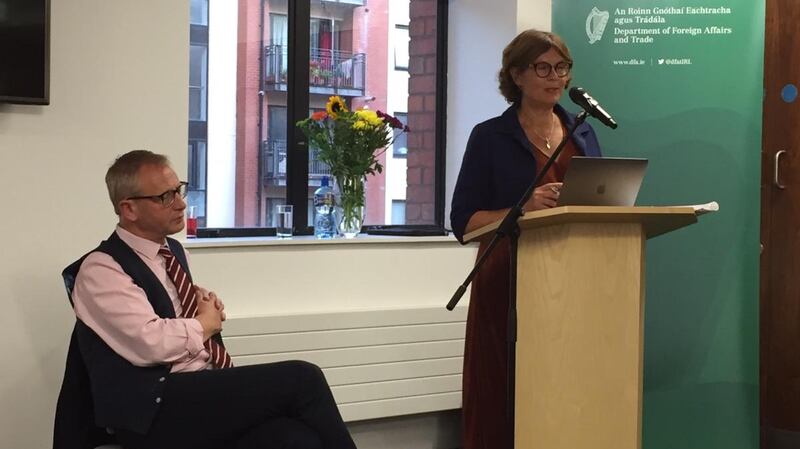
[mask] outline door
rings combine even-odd
[[[797,97],[797,86],[800,82],[800,37],[797,26],[800,21],[800,2],[793,0],[766,0],[765,85],[762,161],[762,235],[760,311],[761,448],[766,449],[800,448],[800,335],[800,125],[800,101]]]

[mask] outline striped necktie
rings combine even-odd
[[[187,274],[172,252],[167,248],[161,247],[158,252],[164,259],[167,273],[177,290],[181,305],[183,318],[194,318],[197,314],[197,303],[195,297],[196,290]],[[210,338],[204,342],[204,346],[209,353],[213,366],[217,368],[229,368],[233,366],[231,358],[223,346],[216,339]]]

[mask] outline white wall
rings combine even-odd
[[[0,327],[6,340],[0,351],[4,369],[0,381],[0,448],[41,449],[51,445],[52,418],[73,319],[59,276],[61,269],[91,248],[111,232],[115,221],[102,179],[109,164],[118,155],[134,148],[146,148],[169,155],[179,173],[184,174],[187,161],[188,1],[141,0],[136,2],[97,0],[74,0],[52,3],[51,106],[0,106],[0,183],[4,204],[1,225],[5,253],[0,271]],[[193,250],[197,278],[226,298],[231,315],[294,311],[306,308],[389,307],[444,302],[474,257],[474,248],[437,244],[428,249],[388,244],[345,249],[343,253],[332,253],[334,247],[253,249]],[[492,85],[501,47],[512,37],[516,22],[514,8],[479,0],[451,1],[449,116],[448,142],[456,151],[448,156],[449,188],[450,192],[471,125],[502,110],[503,104]],[[345,283],[339,288],[344,294],[328,292],[321,304],[288,284],[308,285],[309,271],[317,259],[329,261],[335,258],[355,257],[353,265],[343,262],[330,269],[371,267],[389,277],[369,281],[391,283],[394,288],[384,294]],[[393,276],[377,267],[397,267]],[[399,261],[414,268],[404,273]]]
[[[63,373],[67,343],[73,320],[59,276],[61,269],[108,235],[116,222],[102,181],[106,169],[116,156],[134,148],[146,148],[169,154],[177,168],[187,166],[188,1],[143,0],[131,2],[99,0],[52,1],[51,48],[51,106],[0,106],[0,188],[4,193],[2,227],[4,256],[0,262],[0,305],[0,328],[5,341],[0,352],[3,368],[0,377],[0,448],[39,449],[51,446],[52,413]]]
[[[462,247],[455,240],[408,243],[397,243],[400,238],[393,238],[394,243],[349,243],[343,240],[313,244],[208,248],[196,248],[194,243],[188,243],[193,269],[193,276],[206,287],[215,289],[226,300],[226,310],[230,316],[297,314],[319,312],[444,306],[468,272],[474,260],[475,247]],[[231,267],[223,271],[219,267]]]
[[[447,143],[446,194],[447,204],[446,208],[447,226],[449,227],[450,202],[464,152],[472,126],[502,113],[509,106],[498,91],[497,74],[501,65],[502,51],[518,32],[530,28],[551,30],[551,0],[511,0],[497,1],[475,0],[449,0],[448,56]]]
[[[551,30],[552,26],[552,0],[517,0],[517,32],[532,28],[547,31]]]

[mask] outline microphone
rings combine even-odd
[[[573,102],[585,110],[585,111],[605,125],[613,129],[617,129],[618,125],[614,120],[609,113],[604,110],[595,99],[588,94],[583,88],[577,87],[572,87],[569,92],[569,96]]]

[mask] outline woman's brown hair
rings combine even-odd
[[[569,50],[563,40],[554,33],[530,29],[522,32],[518,35],[505,47],[502,57],[502,66],[498,74],[500,91],[508,103],[518,104],[521,100],[522,92],[513,79],[513,72],[524,70],[541,55],[553,48],[561,54],[568,63],[573,63]],[[571,73],[567,81],[567,87],[571,79]]]

